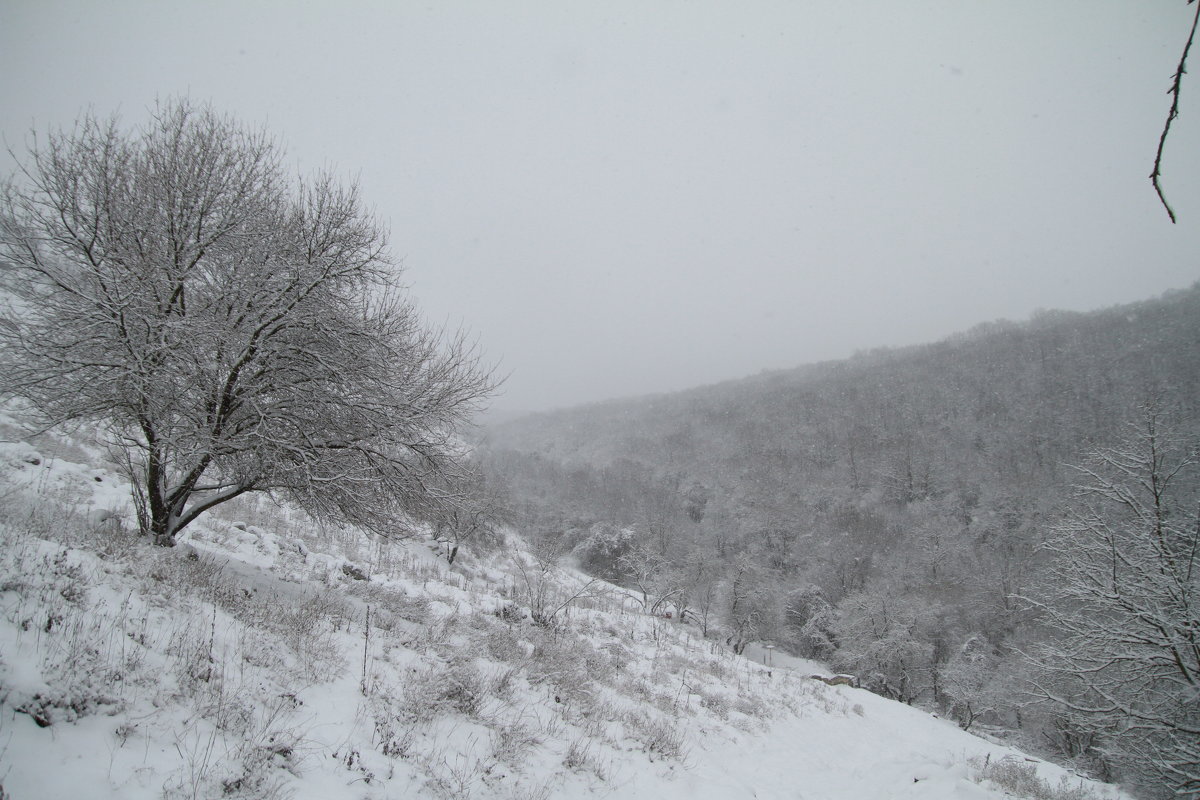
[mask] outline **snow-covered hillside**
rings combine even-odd
[[[387,542],[328,527],[264,500],[229,505],[200,519],[171,551],[152,547],[134,534],[124,485],[97,448],[76,437],[24,440],[13,425],[0,431],[0,798],[37,798],[485,798],[998,798],[1013,793],[1056,798],[1119,797],[1118,793],[959,730],[949,722],[848,686],[829,686],[808,676],[820,667],[771,655],[771,666],[735,655],[686,624],[646,615],[635,597],[527,552],[515,534],[498,553],[461,556],[451,569],[424,540]]]

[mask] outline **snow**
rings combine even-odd
[[[532,556],[521,554],[527,573],[516,571],[511,554],[463,555],[453,569],[437,558],[436,544],[420,540],[388,544],[315,525],[296,512],[266,502],[237,504],[199,520],[175,550],[154,549],[132,534],[127,490],[96,447],[78,440],[43,438],[0,444],[0,783],[11,798],[295,797],[327,800],[388,797],[633,798],[696,800],[735,798],[921,798],[928,800],[1006,797],[1000,788],[976,782],[980,764],[1009,757],[1031,765],[1052,785],[1085,783],[1062,769],[961,731],[948,721],[849,686],[829,686],[809,676],[829,674],[825,666],[754,644],[739,658],[684,624],[635,613],[613,586],[566,606],[552,629],[533,625],[528,612]],[[556,567],[545,573],[547,597],[567,598],[588,580],[573,569]],[[1123,797],[1114,788],[1088,783],[1099,797]]]

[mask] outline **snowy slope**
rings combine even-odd
[[[641,614],[635,597],[523,552],[518,538],[488,557],[465,557],[450,570],[422,540],[391,543],[316,525],[299,514],[263,501],[235,505],[198,522],[173,551],[150,547],[133,534],[125,487],[96,448],[79,439],[48,437],[24,442],[11,424],[0,428],[0,615],[0,783],[9,798],[293,797],[326,799],[404,797],[489,798],[997,798],[1012,795],[978,777],[983,767],[1029,781],[1035,772],[1064,798],[1122,796],[969,734],[923,712],[847,686],[832,687],[808,677],[818,666],[758,652],[738,658],[685,625]],[[552,619],[537,625],[531,611]]]

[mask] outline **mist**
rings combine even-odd
[[[391,246],[415,299],[432,323],[468,329],[507,380],[494,405],[501,410],[537,410],[687,387],[946,336],[990,319],[1025,319],[1038,308],[1092,309],[1149,297],[1193,283],[1200,249],[1200,134],[1187,82],[1164,162],[1164,184],[1181,222],[1172,226],[1148,181],[1190,12],[1183,3],[1035,2],[970,5],[925,0],[909,3],[618,3],[499,6],[490,3],[302,4],[10,3],[0,15],[0,95],[5,143],[22,152],[30,132],[69,127],[83,108],[141,120],[157,99],[185,94],[281,135],[298,171],[328,167],[357,181],[391,231]]]

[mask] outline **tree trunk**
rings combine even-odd
[[[176,518],[170,511],[165,503],[160,500],[153,504],[151,519],[151,528],[150,532],[156,546],[167,547],[174,547],[177,528],[174,524]]]

